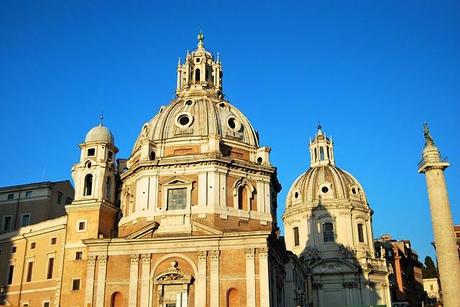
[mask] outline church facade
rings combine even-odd
[[[303,272],[294,255],[286,250],[276,223],[277,194],[281,189],[275,168],[270,164],[270,148],[259,145],[258,135],[246,117],[234,106],[224,99],[222,88],[222,69],[220,61],[204,48],[203,37],[200,33],[197,49],[186,56],[185,62],[178,65],[176,98],[142,127],[129,160],[116,160],[118,149],[111,131],[102,124],[90,130],[80,148],[80,161],[71,168],[75,188],[75,200],[66,207],[67,216],[30,226],[0,237],[3,248],[2,265],[8,272],[3,277],[2,302],[11,306],[153,306],[174,307],[199,306],[305,306]]]
[[[66,215],[0,235],[0,266],[5,273],[0,275],[0,304],[25,307],[36,306],[104,307],[135,306],[175,307],[298,306],[350,306],[391,305],[388,289],[388,274],[385,259],[376,256],[373,246],[371,211],[362,187],[354,177],[335,166],[333,143],[320,128],[310,146],[311,168],[296,180],[288,194],[283,221],[285,225],[285,238],[281,236],[277,221],[277,195],[281,188],[276,169],[270,162],[270,148],[259,145],[259,136],[246,117],[223,97],[221,61],[206,50],[200,33],[196,50],[187,54],[184,63],[178,63],[176,97],[141,128],[129,159],[117,159],[118,148],[110,130],[101,124],[91,129],[80,146],[80,160],[72,168],[75,196],[71,204],[66,205]]]

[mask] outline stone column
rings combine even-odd
[[[86,281],[85,300],[85,306],[92,306],[93,302],[94,284],[95,265],[96,261],[96,257],[94,256],[90,256],[88,257],[87,266],[87,277]]]
[[[210,277],[210,307],[219,307],[219,297],[220,299],[219,290],[220,285],[219,278],[219,257],[220,251],[216,250],[212,251],[211,252],[211,259],[210,270],[211,268]]]
[[[207,258],[207,253],[208,252],[204,251],[199,253],[198,258],[198,274],[196,282],[195,291],[195,307],[206,307],[206,298],[207,296],[206,292]]]
[[[142,261],[141,272],[141,289],[140,306],[148,306],[149,302],[149,290],[150,271],[151,255],[149,254],[142,254],[141,257]]]
[[[96,307],[104,307],[105,292],[106,278],[107,256],[105,255],[101,255],[103,256],[98,256],[98,267],[97,274],[96,303]]]
[[[268,249],[264,248],[258,250],[259,258],[259,263],[260,289],[259,293],[260,297],[260,307],[267,307],[270,305],[269,278],[268,254]]]
[[[460,306],[460,264],[449,200],[444,173],[444,169],[448,167],[449,163],[445,160],[441,159],[440,153],[431,136],[427,125],[424,126],[425,146],[422,155],[422,160],[419,166],[419,173],[425,173],[426,181],[428,192],[433,229],[436,247],[436,255],[437,255],[444,306],[449,307],[455,307]]]
[[[252,248],[250,248],[245,250],[246,260],[246,291],[247,295],[246,302],[246,306],[251,307],[255,307],[256,294],[255,291],[255,269],[254,256],[255,250]]]
[[[138,281],[139,259],[139,255],[137,254],[133,254],[135,255],[131,255],[130,268],[129,290],[129,294],[128,301],[129,307],[136,307],[137,305],[137,295]]]

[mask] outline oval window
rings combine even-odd
[[[176,125],[181,128],[188,127],[192,124],[193,118],[189,113],[182,113],[178,115],[176,119]]]
[[[321,190],[323,193],[327,193],[329,191],[328,187],[324,186],[324,188],[323,186]]]

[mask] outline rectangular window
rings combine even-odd
[[[15,246],[13,246],[11,252],[12,253],[16,253],[16,251],[17,247]]]
[[[294,244],[295,246],[299,246],[299,229],[298,227],[294,227],[293,229],[294,237]]]
[[[60,205],[62,204],[63,197],[63,193],[59,192],[58,193],[57,203]]]
[[[108,161],[112,161],[113,157],[113,153],[114,152],[110,151],[108,153]]]
[[[51,245],[55,245],[57,241],[57,239],[58,238],[55,237],[51,238],[50,243]]]
[[[32,278],[33,266],[33,261],[29,261],[27,265],[27,269],[26,282],[31,282]]]
[[[25,198],[29,198],[32,197],[32,191],[26,191],[25,196]]]
[[[31,215],[29,214],[22,214],[21,217],[21,224],[20,222],[21,227],[24,227],[30,225],[30,221]]]
[[[358,224],[358,238],[360,243],[361,241],[361,243],[365,242],[364,239],[364,237],[363,224]]]
[[[186,208],[186,193],[187,189],[185,188],[178,188],[174,189],[168,189],[167,198],[167,209],[170,210],[181,210]]]
[[[80,288],[80,279],[73,279],[72,282],[72,290],[79,290]]]
[[[15,194],[11,193],[9,195],[8,193],[7,199],[10,200],[14,199],[14,195]]]
[[[5,216],[3,217],[2,232],[7,232],[11,230],[12,220],[12,216]]]
[[[51,279],[53,278],[54,262],[54,257],[52,257],[48,259],[47,277],[47,279]]]
[[[30,249],[35,249],[36,245],[36,242],[32,242],[30,246]]]
[[[333,224],[328,222],[323,224],[323,241],[326,242],[334,242],[335,239],[334,234]]]
[[[8,274],[8,279],[7,281],[8,285],[11,285],[13,280],[14,269],[14,265],[10,265],[9,267]]]
[[[95,148],[89,148],[87,151],[87,156],[94,156],[95,154]]]
[[[84,231],[86,228],[86,221],[79,221],[78,226],[78,230],[80,231]]]
[[[50,302],[46,301],[48,302],[43,302],[43,307],[50,307]]]
[[[75,255],[75,260],[81,260],[82,258],[82,252],[81,251],[77,251]]]

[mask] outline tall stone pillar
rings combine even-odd
[[[85,295],[85,306],[92,306],[93,302],[94,284],[95,265],[96,261],[96,257],[94,256],[90,256],[88,257],[87,266],[87,275]]]
[[[130,269],[129,291],[128,303],[128,307],[136,307],[137,305],[138,278],[139,264],[139,255],[137,254],[133,254],[132,256],[131,254]]]
[[[219,307],[220,296],[219,293],[220,282],[219,265],[219,257],[220,251],[216,250],[212,250],[214,251],[211,251],[210,276],[210,306],[213,307]]]
[[[96,301],[96,307],[103,307],[104,305],[105,296],[105,292],[107,265],[107,256],[103,255],[102,256],[98,256],[98,267],[97,274]]]
[[[439,271],[443,297],[444,306],[449,307],[455,307],[460,306],[460,265],[448,195],[444,173],[444,169],[448,167],[449,163],[445,160],[441,159],[440,152],[436,147],[427,127],[426,123],[424,127],[425,145],[422,155],[422,161],[420,162],[418,172],[425,174],[429,199],[432,223],[436,247],[436,254],[438,259]]]
[[[142,261],[141,272],[142,273],[141,277],[140,306],[148,306],[149,301],[149,297],[150,283],[149,285],[150,277],[150,273],[151,255],[149,254],[142,254],[141,257]]]
[[[195,307],[205,307],[206,305],[206,296],[207,298],[206,289],[207,266],[207,251],[204,251],[199,253],[198,258],[198,274],[196,282],[195,293]]]
[[[254,248],[250,248],[245,250],[246,260],[246,289],[247,295],[246,302],[246,306],[251,307],[255,307],[256,305],[256,296],[255,273],[255,268],[254,255],[255,251]]]
[[[258,249],[259,261],[259,273],[260,279],[259,277],[260,305],[262,307],[266,307],[270,306],[270,299],[269,276],[268,255],[268,251],[266,248]]]

